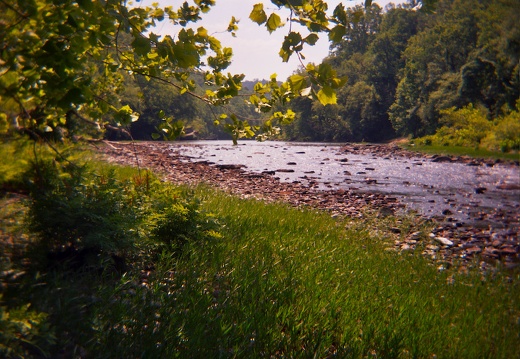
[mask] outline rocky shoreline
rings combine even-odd
[[[312,182],[305,185],[296,181],[292,183],[281,182],[274,172],[254,173],[247,172],[239,165],[217,165],[206,161],[192,162],[185,156],[171,149],[170,144],[158,142],[121,143],[115,142],[108,142],[98,149],[112,162],[152,169],[162,174],[165,180],[178,184],[192,184],[205,183],[235,195],[245,198],[252,198],[268,202],[284,202],[296,207],[308,206],[329,212],[334,216],[342,215],[359,218],[368,210],[383,216],[394,214],[406,208],[394,196],[378,193],[364,193],[348,190],[317,190]],[[430,218],[435,225],[431,233],[423,233],[419,231],[404,233],[398,228],[390,228],[394,242],[394,249],[400,251],[412,251],[419,247],[423,254],[440,262],[439,269],[456,264],[463,268],[470,263],[477,264],[484,270],[494,268],[498,264],[508,269],[520,268],[520,234],[519,208],[515,211],[505,213],[499,210],[485,214],[491,226],[467,226],[451,220],[448,212],[444,218]],[[369,154],[382,157],[394,157],[421,158],[437,162],[461,162],[471,166],[492,166],[501,161],[485,160],[478,160],[466,157],[431,156],[408,151],[394,145],[366,145],[350,144],[342,147],[342,153]],[[517,162],[508,164],[518,166]]]

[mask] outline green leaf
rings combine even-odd
[[[281,26],[283,26],[280,16],[274,13],[272,13],[269,17],[269,18],[267,22],[267,28],[269,32],[270,33],[271,33]]]
[[[372,0],[365,0],[365,8],[369,8],[372,4]]]
[[[287,62],[294,51],[301,51],[301,46],[302,38],[300,34],[296,32],[291,32],[286,36],[284,37],[284,41],[281,49],[279,53],[280,56],[284,62]]]
[[[331,81],[332,85],[332,88],[337,89],[345,85],[348,80],[348,77],[344,76],[344,77],[337,78],[333,78]]]
[[[130,106],[126,105],[122,106],[114,116],[115,120],[123,125],[127,125],[135,121],[136,116],[139,116],[135,113],[134,113]]]
[[[337,20],[340,23],[344,25],[348,24],[347,23],[347,16],[344,5],[341,3],[339,4],[338,4],[334,10],[333,15]]]
[[[134,39],[134,40],[131,44],[135,52],[140,55],[147,55],[151,50],[151,46],[150,42],[147,38],[139,37],[138,37]]]
[[[305,77],[298,74],[297,74],[290,76],[288,80],[293,91],[299,93],[301,90],[305,88],[307,84],[306,81]]]
[[[70,89],[60,101],[59,103],[60,107],[65,108],[65,109],[71,106],[72,104],[77,105],[81,104],[85,102],[85,98],[82,89],[75,87]]]
[[[312,46],[313,45],[317,44],[316,43],[319,39],[318,35],[314,33],[312,33],[308,35],[303,41],[307,43]]]
[[[337,103],[337,100],[336,93],[331,87],[327,86],[323,86],[322,89],[319,90],[317,94],[317,98],[322,105],[335,104]]]
[[[177,63],[180,67],[184,68],[188,68],[198,66],[200,62],[200,58],[196,46],[190,43],[184,43],[179,41],[172,46],[173,52],[169,56],[172,61]]]
[[[337,43],[341,42],[346,33],[346,27],[342,25],[337,25],[329,32],[328,36],[330,41]]]
[[[249,17],[252,21],[257,23],[259,26],[267,21],[267,16],[263,8],[263,3],[258,3],[260,4],[255,4],[252,11],[249,16]]]

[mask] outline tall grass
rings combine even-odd
[[[300,211],[280,205],[267,205],[253,201],[246,201],[202,189],[197,195],[205,199],[205,209],[219,215],[225,225],[222,239],[208,247],[191,247],[184,257],[178,260],[164,260],[145,290],[141,289],[119,301],[139,311],[139,319],[121,330],[119,316],[113,312],[102,319],[115,325],[101,334],[98,344],[123,343],[145,356],[164,355],[171,357],[216,358],[262,358],[266,357],[309,358],[337,357],[342,358],[509,358],[515,356],[520,348],[519,276],[493,275],[483,276],[477,272],[464,275],[446,272],[440,273],[422,257],[389,252],[381,239],[370,237],[370,221],[364,231],[352,230],[345,226],[346,222],[315,211]]]

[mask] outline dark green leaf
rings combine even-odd
[[[334,43],[338,43],[342,40],[346,33],[346,29],[345,26],[341,25],[337,25],[329,32],[328,36],[330,41],[333,41]]]
[[[304,40],[304,42],[308,43],[310,45],[315,45],[319,38],[317,34],[313,33],[310,33]]]
[[[136,53],[140,55],[144,55],[148,54],[151,50],[151,46],[150,41],[146,38],[140,37],[136,37],[138,38],[135,38],[131,45]]]

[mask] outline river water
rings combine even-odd
[[[271,141],[264,142],[246,141],[235,147],[228,141],[194,141],[172,144],[172,149],[183,155],[190,157],[190,161],[208,161],[215,164],[245,165],[244,170],[254,172],[275,171],[275,175],[282,181],[297,181],[323,190],[344,189],[365,192],[381,192],[397,198],[409,208],[429,217],[449,215],[458,221],[472,221],[484,212],[497,211],[516,213],[520,212],[520,171],[518,166],[496,165],[492,167],[484,166],[470,166],[460,163],[436,163],[426,158],[382,157],[375,155],[357,155],[343,152],[339,144],[307,143],[290,143]]]

